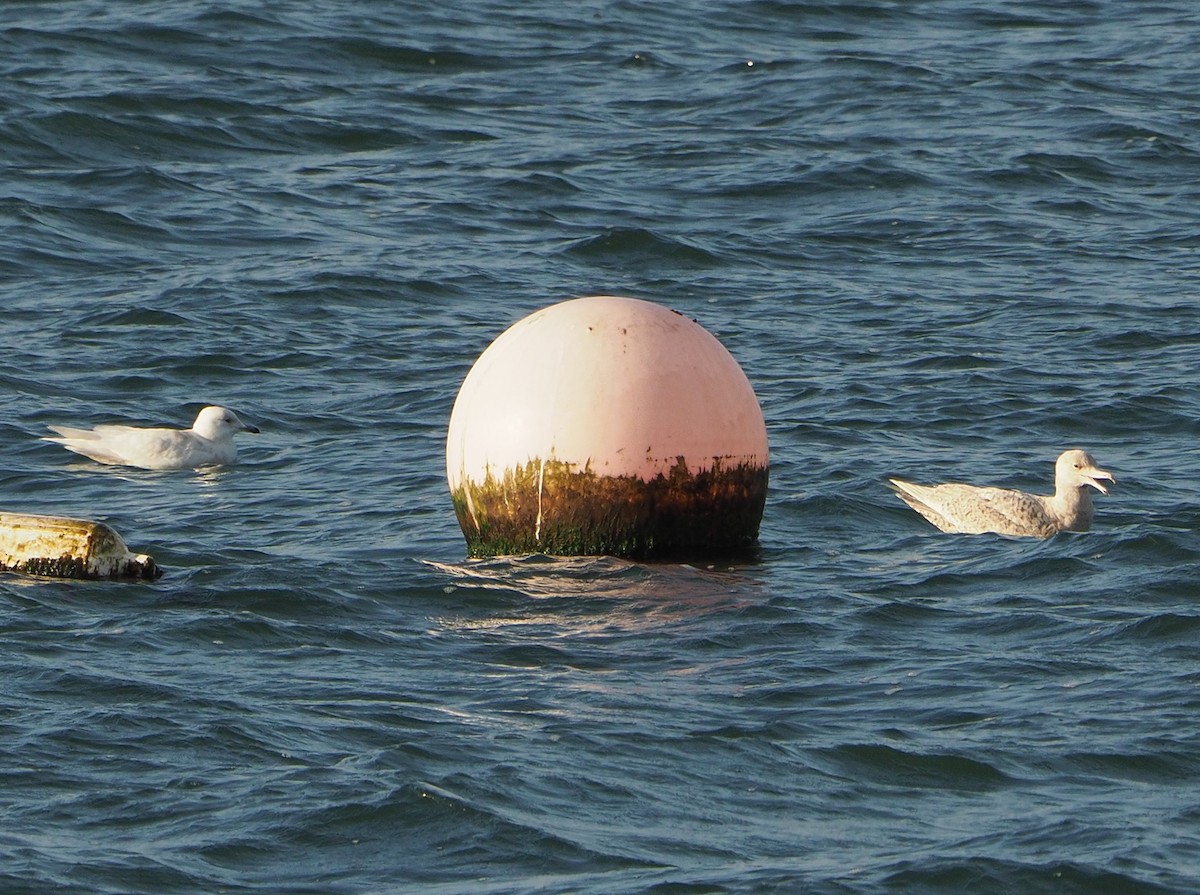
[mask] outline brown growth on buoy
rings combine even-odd
[[[558,461],[531,461],[522,468],[506,471],[501,480],[488,475],[482,483],[466,482],[451,496],[471,556],[538,553],[562,555],[613,555],[635,559],[684,557],[700,553],[722,555],[744,553],[755,546],[767,490],[767,469],[743,465],[728,471],[720,466],[692,475],[681,456],[676,468],[647,482],[633,476],[600,476]]]

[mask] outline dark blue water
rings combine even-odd
[[[3,6],[0,40],[0,509],[102,518],[168,570],[153,586],[0,578],[0,889],[15,893],[901,893],[1194,893],[1200,886],[1200,448],[1200,92],[1200,19],[1190,2],[724,2],[121,4],[69,0]],[[739,566],[638,565],[608,558],[467,560],[443,477],[445,428],[460,381],[483,348],[515,319],[552,302],[599,292],[657,300],[700,320],[737,356],[758,391],[772,440],[772,480],[757,561]],[[1038,541],[940,535],[887,492],[888,475],[1048,489],[1054,456],[1084,446],[1119,479],[1089,533]],[[100,467],[37,439],[49,423],[185,424],[209,402],[227,403],[264,432],[243,439],[240,466],[199,474]]]

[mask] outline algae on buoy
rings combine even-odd
[[[0,570],[49,577],[89,579],[133,579],[154,580],[163,573],[152,558],[144,554],[133,554],[114,530],[103,523],[63,517],[0,512]]]
[[[658,304],[630,298],[598,296],[565,301],[529,315],[506,330],[484,351],[465,378],[452,411],[447,440],[447,475],[455,510],[472,556],[536,553],[567,555],[607,554],[639,559],[741,553],[755,547],[766,497],[769,464],[766,425],[754,391],[739,365],[721,343],[696,322]]]

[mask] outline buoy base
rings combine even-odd
[[[726,469],[718,462],[710,469],[692,473],[681,456],[672,469],[647,482],[635,476],[602,476],[557,460],[533,460],[496,478],[490,471],[482,483],[466,480],[452,492],[453,505],[472,557],[539,553],[564,556],[609,555],[641,560],[750,554],[756,546],[767,490],[769,468],[744,464]]]

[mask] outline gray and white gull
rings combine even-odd
[[[89,430],[60,426],[48,426],[58,437],[46,436],[44,440],[55,442],[70,450],[105,464],[124,465],[156,470],[195,468],[231,464],[237,461],[237,451],[232,438],[239,432],[259,433],[258,427],[243,423],[233,411],[219,406],[208,406],[200,411],[191,429],[148,428],[119,425],[101,425]]]
[[[1060,454],[1055,465],[1055,493],[1047,497],[1013,490],[956,483],[921,485],[897,479],[889,480],[899,497],[941,531],[955,533],[994,533],[1011,536],[1047,538],[1061,531],[1085,532],[1090,528],[1094,513],[1089,487],[1108,495],[1104,482],[1115,484],[1114,475],[1100,468],[1086,451],[1074,449]]]

